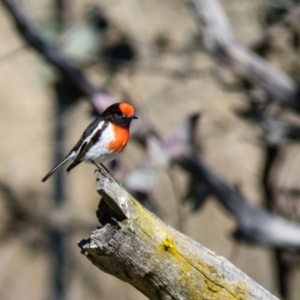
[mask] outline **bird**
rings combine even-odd
[[[87,127],[78,141],[66,157],[49,172],[42,180],[43,183],[58,170],[68,162],[73,161],[66,170],[68,173],[74,168],[82,162],[93,163],[99,170],[101,167],[108,171],[103,164],[116,158],[116,156],[122,152],[126,146],[129,140],[130,134],[129,130],[132,119],[138,119],[138,117],[134,115],[134,109],[131,104],[124,102],[119,102],[111,105]]]

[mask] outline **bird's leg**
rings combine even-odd
[[[100,166],[109,174],[112,175],[110,171],[101,163],[100,162]]]
[[[100,164],[101,168],[103,168],[106,172],[107,175],[115,181],[119,182],[114,178],[114,177],[110,171],[101,163]]]
[[[105,172],[105,168],[104,170],[102,166],[97,164],[95,161],[91,160],[91,162],[95,165],[97,169],[102,175],[102,176],[106,177],[107,176],[107,172]]]
[[[90,161],[96,166],[99,171],[101,171],[101,168],[98,166],[100,165],[98,165],[92,160]]]
[[[96,163],[94,162],[96,161],[91,160],[91,161],[97,168],[101,173],[102,175],[107,176],[113,179],[114,180],[115,180],[113,176],[109,170],[101,163],[99,165]]]

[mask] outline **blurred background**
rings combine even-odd
[[[231,187],[237,186],[248,202],[298,223],[300,214],[299,168],[300,164],[299,139],[299,108],[283,105],[265,90],[249,81],[228,62],[214,59],[205,46],[202,31],[193,8],[188,1],[121,0],[1,0],[0,5],[0,228],[0,298],[4,300],[19,299],[121,299],[146,299],[142,294],[127,284],[96,269],[80,252],[76,242],[88,237],[97,224],[95,213],[99,200],[95,187],[94,167],[82,163],[67,176],[64,170],[44,183],[40,182],[42,177],[61,159],[66,155],[89,123],[111,103],[123,100],[133,103],[140,119],[132,125],[133,137],[122,156],[108,166],[117,178],[146,206],[166,222],[227,259],[268,290],[284,299],[300,299],[300,279],[298,251],[261,246],[255,241],[251,244],[233,234],[237,226],[235,217],[223,208],[205,184],[193,180],[193,175],[172,162],[162,144],[179,133],[191,138],[186,145],[218,176]],[[236,40],[297,82],[300,74],[299,56],[300,38],[300,2],[295,0],[221,0],[220,4],[230,23],[232,33]],[[183,125],[190,117],[195,121],[193,131]],[[287,134],[283,129],[292,128],[293,134]]]

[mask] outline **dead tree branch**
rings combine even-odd
[[[89,239],[80,241],[79,245],[84,255],[98,268],[134,286],[150,299],[240,299],[277,299],[226,260],[167,225],[145,209],[118,184],[107,175],[97,173],[97,190],[102,197],[97,214],[101,227],[95,230]]]
[[[11,17],[21,37],[31,48],[36,50],[40,55],[59,71],[59,74],[63,83],[68,87],[69,87],[73,94],[77,96],[87,96],[96,112],[100,113],[109,105],[120,100],[117,98],[106,93],[103,88],[97,88],[85,75],[83,71],[71,60],[66,56],[57,48],[45,40],[40,34],[36,27],[27,14],[22,4],[14,0],[2,0],[3,5],[5,6]],[[144,131],[139,128],[138,133],[147,131],[147,128]]]
[[[196,157],[183,157],[177,158],[177,162],[186,170],[191,173],[200,181],[206,184],[211,194],[213,194],[219,201],[223,207],[237,219],[237,228],[235,234],[237,238],[242,239],[249,242],[266,246],[284,249],[291,249],[300,250],[300,226],[297,224],[274,214],[270,213],[263,209],[249,202],[241,193],[237,188],[233,188],[228,185],[220,178],[215,174]]]
[[[255,244],[282,249],[291,249],[299,251],[300,247],[300,228],[299,224],[289,221],[284,218],[269,212],[257,205],[252,204],[242,193],[239,189],[230,186],[212,170],[200,159],[191,146],[189,141],[193,141],[196,135],[196,130],[199,119],[199,115],[192,115],[179,127],[175,130],[175,132],[165,143],[166,150],[173,162],[179,165],[200,184],[204,184],[210,195],[214,195],[219,202],[237,221],[237,228],[235,232],[235,237],[242,240]],[[277,138],[271,139],[277,141]]]
[[[49,63],[58,68],[64,79],[81,93],[85,95],[91,96],[99,92],[89,81],[82,72],[72,61],[62,54],[59,50],[49,43],[48,43],[42,38],[32,22],[28,17],[22,5],[15,0],[2,0],[3,5],[6,7],[12,17],[16,27],[19,32],[21,37],[26,41],[28,45],[40,53]]]
[[[276,69],[266,61],[259,56],[237,42],[232,34],[226,17],[218,1],[216,0],[189,0],[193,10],[196,14],[200,26],[204,34],[204,41],[207,51],[216,58],[221,60],[233,67],[244,79],[246,79],[254,85],[261,88],[278,101],[288,105],[299,112],[300,111],[299,90],[298,84],[290,77]]]

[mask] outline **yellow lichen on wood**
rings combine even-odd
[[[248,299],[248,293],[246,288],[242,282],[238,281],[232,282],[225,279],[223,275],[219,272],[217,268],[213,265],[208,264],[200,260],[193,260],[193,259],[189,262],[207,278],[207,284],[209,289],[214,291],[219,290],[219,287],[221,287],[227,291],[229,292],[232,297],[232,299],[239,299],[241,300]]]
[[[193,257],[184,255],[177,244],[176,244],[168,227],[153,214],[148,211],[132,198],[130,198],[131,206],[137,211],[133,211],[133,215],[138,217],[133,217],[133,221],[138,228],[144,232],[155,245],[156,252],[152,254],[153,259],[162,260],[169,260],[171,266],[176,266],[176,270],[173,271],[177,273],[178,282],[188,294],[190,299],[206,299],[239,300],[248,300],[246,287],[240,282],[233,282],[229,281],[220,273],[216,267],[200,260],[197,254]]]

